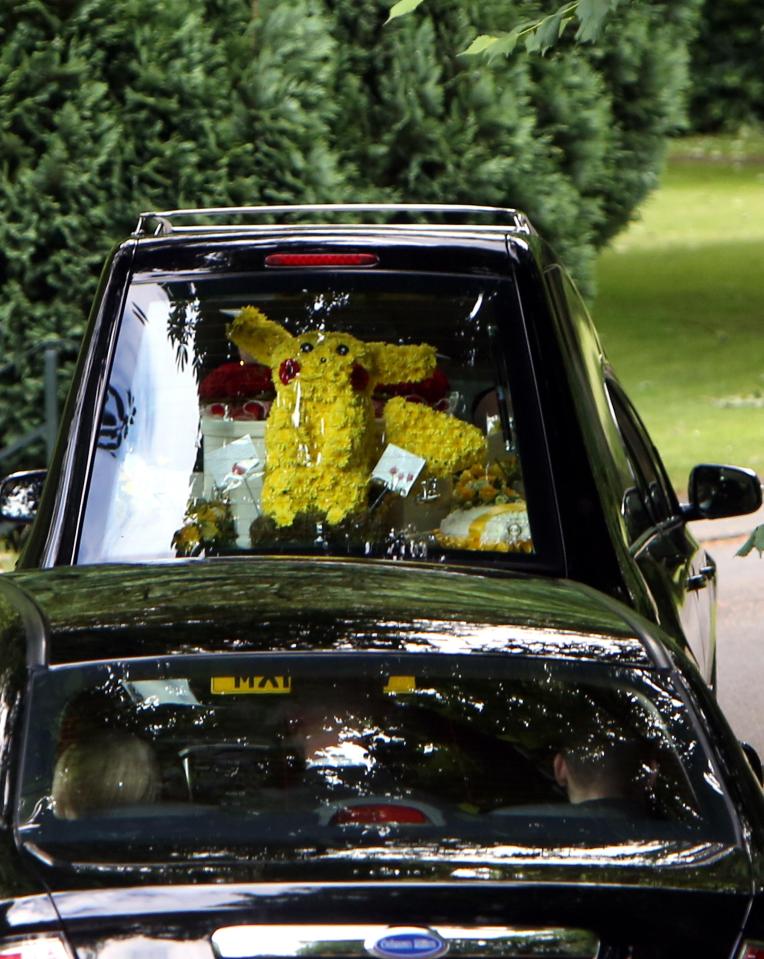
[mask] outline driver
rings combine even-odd
[[[553,761],[553,772],[557,784],[564,788],[570,802],[579,812],[624,817],[649,815],[646,800],[646,788],[653,782],[656,772],[654,764],[645,759],[643,744],[632,740],[616,739],[608,741],[588,742],[565,748],[556,754]]]

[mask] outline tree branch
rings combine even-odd
[[[572,20],[577,22],[575,38],[578,42],[593,42],[598,38],[609,14],[613,12],[623,0],[569,0],[552,13],[522,22],[508,33],[494,35],[484,34],[477,36],[463,52],[465,56],[486,55],[490,60],[500,55],[510,55],[519,45],[523,44],[527,52],[543,54],[556,44]],[[388,22],[411,13],[422,4],[425,0],[398,0],[391,6]]]

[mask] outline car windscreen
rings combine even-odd
[[[454,550],[533,562],[539,553],[537,529],[552,512],[538,482],[529,485],[517,438],[525,413],[509,373],[523,351],[516,296],[509,280],[487,277],[376,273],[273,271],[242,275],[137,277],[128,290],[103,407],[77,562],[123,561],[248,551],[311,551],[422,558]]]
[[[58,861],[157,862],[237,861],[260,864],[262,875],[280,875],[298,863],[333,864],[340,876],[366,874],[382,862],[398,859],[406,866],[450,873],[467,862],[502,863],[512,849],[618,847],[628,852],[665,843],[735,842],[716,772],[689,722],[681,698],[653,671],[512,656],[324,654],[194,656],[41,670],[34,680],[17,813],[20,839]]]

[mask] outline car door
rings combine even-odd
[[[607,386],[614,416],[622,439],[635,486],[626,492],[623,505],[624,517],[632,537],[630,549],[653,595],[662,625],[675,635],[682,633],[706,681],[713,684],[715,669],[715,565],[687,528],[675,494],[659,456],[634,408],[618,383],[609,376]]]

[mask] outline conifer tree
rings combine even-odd
[[[106,245],[106,232],[110,215],[103,201],[103,184],[110,180],[119,142],[118,118],[103,108],[107,87],[89,65],[90,46],[79,37],[73,42],[65,38],[65,14],[32,1],[2,7],[0,14],[0,305],[0,328],[3,332],[4,359],[18,364],[0,383],[3,399],[0,409],[0,446],[42,421],[41,357],[28,355],[27,350],[50,337],[79,336]]]
[[[4,401],[0,410],[0,447],[42,420],[41,356],[26,356],[29,348],[50,338],[81,336],[103,260],[113,242],[129,234],[140,210],[304,199],[331,199],[342,192],[326,130],[325,112],[334,109],[321,84],[323,70],[330,82],[333,61],[331,35],[314,0],[300,0],[292,10],[266,0],[255,25],[248,2],[218,5],[200,0],[75,0],[52,6],[33,0],[12,0],[0,10],[0,251],[0,338],[6,359],[17,359],[16,369],[0,383]],[[29,462],[40,462],[41,450],[29,450]]]
[[[691,116],[694,130],[710,132],[722,130],[736,131],[743,125],[761,125],[764,121],[764,14],[761,0],[704,0],[699,34],[691,49],[691,65],[693,84],[691,107]]]
[[[259,195],[247,202],[288,203],[330,202],[343,199],[345,192],[343,172],[339,170],[332,142],[332,124],[336,119],[337,108],[334,98],[337,56],[331,21],[326,15],[320,0],[260,0],[256,17],[246,30],[246,41],[252,44],[250,55],[243,57],[234,67],[239,102],[234,140],[252,145],[245,171],[253,171],[261,185]]]

